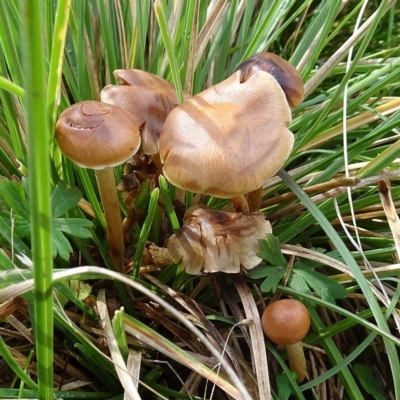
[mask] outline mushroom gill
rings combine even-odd
[[[167,244],[168,250],[174,263],[181,262],[183,267],[188,274],[212,273],[214,272],[239,273],[241,267],[247,270],[252,269],[261,262],[261,258],[256,255],[259,250],[258,240],[263,238],[272,231],[270,224],[261,213],[246,214],[213,210],[201,205],[189,208],[186,212],[184,218],[184,226],[180,231],[170,237]]]

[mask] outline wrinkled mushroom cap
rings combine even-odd
[[[263,215],[258,213],[246,215],[239,213],[233,213],[209,209],[204,206],[193,206],[186,211],[184,218],[184,225],[181,230],[168,239],[167,247],[171,258],[175,263],[182,262],[182,266],[188,274],[212,273],[221,271],[227,273],[239,273],[241,266],[248,270],[253,268],[261,262],[261,258],[256,255],[260,250],[258,240],[263,238],[272,231],[270,224]]]
[[[264,333],[274,343],[285,345],[290,345],[299,342],[307,335],[310,325],[310,316],[308,311],[304,304],[297,300],[291,299],[284,299],[270,303],[263,312],[261,320]]]
[[[133,69],[126,70],[117,70],[113,73],[120,83],[120,85],[107,85],[101,92],[101,101],[107,103],[115,105],[130,113],[141,128],[142,143],[143,151],[147,154],[151,155],[158,152],[158,140],[161,130],[168,115],[178,103],[177,97],[174,85],[162,78],[158,76],[145,71]],[[189,93],[184,93],[184,97],[189,97]]]
[[[110,104],[106,104],[96,101],[84,101],[71,106],[62,112],[57,122],[55,135],[59,147],[63,154],[77,165],[85,168],[102,169],[119,165],[126,161],[136,153],[140,146],[140,139],[138,126],[133,117],[123,110]]]
[[[300,75],[296,68],[279,56],[272,53],[267,52],[263,53],[257,53],[246,60],[237,67],[235,71],[241,71],[241,81],[245,81],[256,72],[260,70],[270,73],[277,81],[284,91],[290,107],[294,108],[302,103],[304,96],[304,86]]]
[[[264,181],[276,173],[288,158],[292,149],[294,137],[287,127],[291,121],[291,113],[283,91],[275,79],[269,73],[258,71],[242,84],[240,78],[241,73],[238,71],[226,80],[186,100],[174,109],[167,118],[160,136],[159,145],[160,156],[163,163],[163,174],[173,184],[182,189],[223,198],[231,198],[260,188]]]

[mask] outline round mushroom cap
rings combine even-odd
[[[293,146],[294,137],[287,127],[291,121],[291,113],[283,91],[275,79],[269,73],[258,71],[241,84],[240,77],[241,73],[238,71],[226,80],[186,100],[174,109],[167,118],[160,136],[159,145],[160,156],[163,163],[163,174],[172,184],[182,189],[222,198],[231,198],[260,188],[264,182],[281,168],[289,156]]]
[[[161,130],[168,115],[178,103],[177,97],[174,85],[162,78],[158,76],[145,71],[133,69],[127,70],[117,70],[113,73],[120,83],[120,85],[107,85],[101,92],[101,101],[105,103],[116,105],[131,114],[141,128],[142,146],[144,153],[150,155],[158,153],[158,141]],[[189,93],[184,93],[184,97],[189,97]]]
[[[303,101],[304,95],[304,86],[300,75],[296,68],[279,56],[272,53],[267,52],[263,53],[258,53],[252,56],[239,65],[234,71],[241,71],[241,81],[244,82],[257,71],[261,70],[270,73],[278,82],[285,93],[288,102],[291,108],[297,107]]]
[[[295,344],[303,339],[307,335],[310,325],[310,318],[308,310],[300,301],[292,299],[285,299],[271,302],[264,310],[261,320],[263,330],[266,336],[273,342],[278,344],[287,345]]]
[[[57,122],[55,135],[59,147],[63,154],[77,165],[84,168],[102,169],[119,165],[131,158],[138,150],[140,146],[140,138],[138,126],[133,117],[123,110],[115,106],[95,101],[84,101],[71,106],[62,112]]]

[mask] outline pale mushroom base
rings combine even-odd
[[[167,245],[173,263],[181,262],[184,269],[188,274],[194,274],[219,272],[232,273],[240,273],[241,267],[247,270],[254,268],[262,261],[256,254],[260,250],[258,240],[265,238],[266,234],[272,232],[271,225],[261,213],[247,214],[226,212],[208,209],[204,206],[194,206],[187,210],[184,217],[184,226],[180,231],[169,238]]]

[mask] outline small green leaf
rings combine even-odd
[[[19,215],[25,219],[29,221],[29,203],[26,197],[22,183],[18,180],[14,179],[8,180],[7,178],[0,176],[0,205],[2,204],[8,210],[13,210],[14,215]]]
[[[247,276],[252,279],[259,279],[266,278],[270,273],[268,269],[270,267],[265,264],[266,263],[262,263],[250,270],[248,272]]]
[[[360,364],[356,364],[354,367],[354,371],[357,376],[360,383],[364,390],[372,396],[376,400],[384,400],[388,397],[385,396],[383,388],[381,383],[373,373],[370,366]]]
[[[280,374],[276,377],[276,381],[278,392],[278,396],[279,400],[288,400],[289,398],[292,393],[291,385],[289,380],[286,374]]]
[[[261,251],[257,254],[262,258],[269,263],[274,266],[280,266],[287,267],[287,262],[283,255],[281,251],[279,242],[277,238],[271,234],[267,234],[265,239],[259,240],[259,243]]]
[[[325,275],[313,270],[299,269],[294,269],[293,271],[294,275],[300,275],[304,279],[308,286],[312,289],[324,300],[334,304],[336,299],[341,299],[346,297],[346,292],[342,285],[331,279]]]
[[[92,222],[81,218],[58,218],[53,221],[53,227],[62,231],[67,234],[80,238],[84,239],[92,237],[91,231],[86,228],[90,228],[94,225]]]
[[[54,228],[52,232],[53,250],[53,257],[54,257],[58,254],[61,258],[65,260],[69,260],[70,254],[73,250],[69,242],[62,232],[59,230],[55,229]]]
[[[13,226],[13,233],[21,239],[30,235],[30,222],[23,217],[16,214],[14,209],[0,209],[0,217],[11,226]]]
[[[91,294],[92,288],[90,285],[82,281],[76,280],[71,280],[69,283],[71,291],[74,293],[77,298],[83,301],[84,300]]]
[[[0,249],[0,269],[3,270],[13,270],[17,268],[14,264],[10,259],[3,249]]]
[[[265,293],[272,292],[274,293],[276,290],[278,285],[282,279],[285,274],[285,272],[286,268],[282,267],[275,267],[268,266],[270,267],[265,267],[265,269],[268,274],[266,278],[262,283],[260,286],[260,290]]]
[[[77,205],[82,196],[80,191],[75,188],[68,188],[64,181],[59,181],[53,191],[51,198],[52,212],[53,218],[57,218],[70,210]]]
[[[303,277],[299,274],[292,273],[290,278],[288,282],[288,286],[294,290],[299,293],[303,293],[312,296],[312,293],[307,284],[307,283]]]
[[[54,258],[58,253],[62,259],[68,260],[70,254],[73,250],[68,240],[63,233],[73,236],[84,239],[92,237],[91,231],[87,229],[93,226],[92,222],[85,219],[77,218],[57,218],[77,205],[81,197],[79,190],[72,188],[68,188],[64,181],[60,181],[56,186],[51,196],[53,216],[52,226],[53,254]],[[31,229],[29,211],[29,202],[27,194],[28,186],[28,180],[25,179],[22,181],[0,177],[0,217],[4,223],[10,227],[15,236],[19,239],[25,238],[31,236]]]

